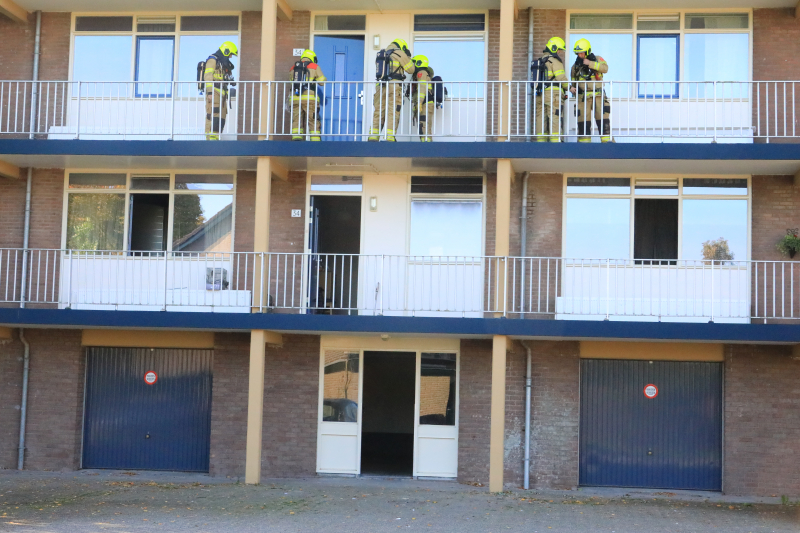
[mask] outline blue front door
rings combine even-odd
[[[320,90],[323,133],[323,140],[352,141],[362,133],[364,82],[364,36],[316,36],[314,42],[318,63],[329,81]]]

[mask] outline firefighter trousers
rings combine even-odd
[[[227,115],[227,91],[217,88],[206,91],[206,112],[205,131],[207,140],[219,140],[220,136],[224,129]]]
[[[560,137],[562,130],[562,125],[561,112],[563,99],[561,88],[556,89],[546,89],[542,91],[542,95],[535,96],[535,102],[534,113],[532,117],[536,142],[560,142]]]
[[[395,137],[401,116],[404,90],[404,84],[398,81],[396,82],[381,82],[376,85],[375,94],[373,98],[373,115],[372,126],[370,131],[369,140],[377,141],[381,133],[385,125],[386,140],[390,141],[395,141]]]
[[[413,113],[413,119],[418,122],[418,130],[421,142],[431,142],[433,126],[431,123],[434,119],[435,113],[435,101],[426,101],[418,102],[416,99],[416,95],[411,95],[414,100]]]
[[[591,142],[592,128],[592,116],[597,124],[598,132],[601,136],[601,142],[608,142],[611,140],[610,123],[610,115],[611,109],[609,100],[602,90],[588,91],[578,95],[578,101],[576,107],[578,138],[578,142]]]
[[[308,90],[298,94],[292,94],[292,140],[303,140],[306,133],[310,136],[310,141],[320,141],[321,124],[318,111],[318,97],[314,91]]]

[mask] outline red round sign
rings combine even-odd
[[[653,384],[649,384],[645,386],[644,390],[644,394],[647,398],[652,399],[658,396],[658,387]]]
[[[158,379],[158,376],[156,372],[153,371],[149,371],[145,373],[144,378],[145,383],[149,385],[152,385],[156,383]]]

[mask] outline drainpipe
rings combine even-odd
[[[23,470],[25,451],[25,437],[26,419],[27,403],[28,383],[30,352],[30,346],[24,335],[24,330],[20,327],[19,334],[19,338],[24,346],[24,360],[23,373],[22,394],[20,414],[20,428],[18,454],[18,462],[17,466],[18,470]]]
[[[20,422],[17,470],[22,470],[24,466],[26,426],[27,404],[29,375],[30,345],[24,335],[24,328],[19,329],[19,338],[24,347],[24,354],[22,388],[22,394],[20,412]],[[25,297],[27,286],[27,269],[30,227],[32,175],[32,166],[27,168],[26,193],[23,232],[23,251],[21,279],[21,288],[20,307],[25,308]],[[41,30],[41,11],[36,11],[36,19],[35,38],[33,64],[31,111],[30,120],[30,138],[34,138],[34,134],[37,116],[36,115],[38,95],[38,82]]]
[[[531,433],[531,399],[532,377],[532,364],[531,349],[524,340],[521,345],[526,349],[527,355],[527,365],[525,385],[525,433],[524,456],[524,489],[530,489],[530,469],[531,457],[530,453]]]
[[[31,107],[30,116],[30,133],[29,138],[33,139],[36,130],[37,112],[37,105],[39,90],[38,81],[41,34],[41,11],[36,11],[36,23],[33,64],[32,87]]]

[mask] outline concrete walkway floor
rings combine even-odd
[[[88,471],[64,473],[0,471],[0,531],[37,532],[163,531],[220,532],[358,532],[431,531],[486,532],[523,531],[527,533],[580,532],[640,533],[645,532],[800,532],[800,505],[777,496],[765,499],[732,498],[715,493],[589,489],[570,491],[511,491],[492,495],[484,488],[450,482],[376,478],[325,478],[265,480],[261,486],[249,486],[203,475],[165,473]]]

